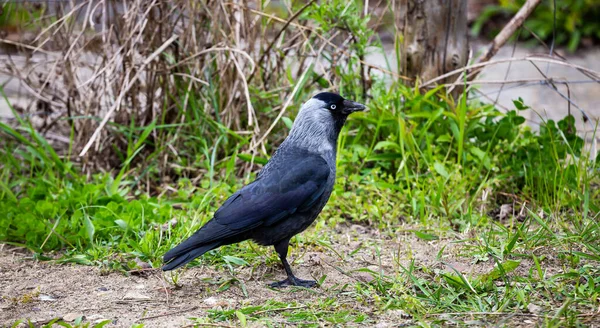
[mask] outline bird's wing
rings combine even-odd
[[[304,152],[299,152],[280,156],[257,180],[241,189],[228,198],[215,214],[213,218],[186,240],[168,252],[164,256],[165,265],[162,270],[172,270],[185,264],[209,250],[218,247],[229,238],[234,238],[256,227],[273,225],[298,211],[302,211],[313,206],[325,191],[330,173],[330,169],[326,161],[320,156]]]
[[[311,207],[323,193],[330,173],[330,169],[327,163],[321,156],[308,153],[300,153],[292,155],[288,155],[278,159],[281,164],[270,168],[269,172],[254,182],[244,187],[229,198],[214,215],[214,221],[225,228],[214,237],[220,238],[239,233],[263,225],[272,225],[294,213]]]

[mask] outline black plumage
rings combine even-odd
[[[273,245],[278,253],[286,271],[288,278],[271,286],[295,285],[309,287],[316,285],[314,281],[302,280],[295,277],[286,259],[290,239],[312,224],[330,197],[335,180],[335,161],[337,138],[347,116],[352,112],[365,109],[363,105],[347,100],[334,93],[320,93],[303,105],[289,135],[258,175],[255,181],[245,186],[229,197],[215,213],[213,218],[186,240],[165,254],[163,270],[173,270],[214,248],[250,239],[261,245]]]

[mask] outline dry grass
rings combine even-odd
[[[227,129],[252,136],[251,144],[244,148],[266,152],[265,141],[294,99],[319,78],[333,88],[338,87],[339,79],[334,68],[356,55],[349,48],[354,41],[351,32],[343,29],[326,33],[302,20],[302,15],[315,1],[309,2],[295,11],[283,4],[281,17],[271,14],[254,2],[196,1],[185,0],[119,1],[84,1],[72,6],[62,2],[50,2],[43,8],[26,3],[16,4],[27,11],[39,11],[34,22],[24,22],[19,28],[32,35],[29,40],[5,41],[19,50],[17,54],[4,54],[0,70],[18,80],[25,91],[37,100],[27,108],[16,108],[24,115],[44,113],[38,130],[64,142],[73,134],[72,149],[65,148],[63,153],[82,163],[83,171],[109,170],[119,166],[124,160],[114,156],[115,148],[125,152],[131,140],[123,130],[128,126],[143,127],[155,122],[164,126],[191,122],[189,115],[198,110],[208,119]],[[164,164],[176,156],[177,140],[164,149]],[[156,141],[164,137],[159,129],[154,129],[148,139]]]
[[[306,17],[306,13],[314,8],[315,0],[290,8],[285,1],[274,4],[243,1],[139,0],[89,0],[70,5],[63,1],[47,2],[45,7],[25,2],[11,4],[15,8],[36,13],[34,19],[20,23],[21,39],[3,38],[0,43],[17,49],[17,53],[1,55],[0,73],[13,77],[34,101],[28,106],[16,108],[19,114],[35,118],[36,127],[61,153],[80,165],[85,173],[113,170],[142,163],[148,156],[135,156],[138,151],[146,155],[153,154],[162,179],[175,169],[189,172],[190,178],[205,173],[188,165],[199,160],[195,155],[203,152],[203,160],[210,160],[212,150],[201,151],[194,149],[183,155],[195,138],[204,139],[208,145],[221,145],[215,134],[232,133],[244,139],[238,148],[222,146],[217,152],[245,152],[257,157],[269,153],[269,143],[281,141],[281,121],[304,94],[316,89],[338,89],[342,83],[339,68],[354,72],[364,99],[371,87],[370,72],[377,70],[397,80],[408,79],[383,67],[367,63],[358,44],[373,44],[375,34],[362,41],[352,28],[339,22],[328,28]],[[431,86],[447,77],[501,62],[522,60],[565,65],[579,70],[596,82],[600,73],[559,60],[537,56],[480,63],[450,72],[420,85]],[[364,9],[364,15],[372,14],[369,25],[373,31],[382,26],[391,26],[396,3],[379,1]],[[134,146],[144,128],[155,122],[141,150]],[[251,162],[241,166],[246,173],[254,167]],[[490,81],[502,84],[520,81]],[[203,123],[211,128],[195,128]],[[463,84],[458,79],[451,87]]]

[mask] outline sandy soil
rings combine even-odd
[[[277,265],[259,264],[253,268],[249,267],[236,270],[236,277],[244,282],[249,297],[244,296],[238,284],[223,292],[216,292],[217,287],[209,281],[232,275],[227,271],[216,271],[212,268],[203,266],[183,270],[179,282],[182,287],[177,289],[166,281],[161,271],[152,271],[144,276],[128,275],[117,272],[106,273],[95,267],[70,264],[62,265],[31,260],[31,256],[22,250],[6,245],[0,246],[0,326],[9,326],[17,320],[26,319],[39,325],[56,318],[63,318],[67,321],[83,315],[85,322],[96,322],[107,319],[112,321],[107,327],[129,327],[135,323],[143,323],[147,327],[180,327],[194,323],[187,318],[207,317],[209,309],[238,308],[262,304],[269,300],[294,301],[306,304],[327,297],[335,297],[341,302],[368,315],[383,327],[409,324],[411,320],[396,310],[374,315],[376,309],[359,306],[354,299],[344,295],[335,286],[373,279],[370,274],[362,272],[348,273],[354,269],[367,267],[375,271],[383,270],[387,274],[393,274],[396,267],[393,258],[397,257],[404,266],[412,257],[417,263],[445,270],[450,270],[435,259],[438,252],[444,247],[444,254],[454,254],[452,241],[425,241],[417,239],[411,234],[397,236],[393,238],[381,236],[360,226],[351,226],[326,235],[335,235],[338,240],[330,242],[337,253],[343,255],[344,261],[328,248],[313,246],[310,251],[295,248],[290,257],[296,260],[293,266],[298,276],[303,278],[327,276],[322,286],[311,291],[287,289],[279,292],[266,287],[267,283],[284,278],[283,270]],[[443,260],[465,274],[475,274],[489,271],[493,267],[490,262],[473,265],[463,258],[450,256]],[[365,247],[351,256],[349,254],[361,244]],[[375,247],[381,248],[381,259],[375,256]]]

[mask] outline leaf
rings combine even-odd
[[[291,130],[293,125],[293,121],[288,117],[282,117],[281,119],[286,126],[287,128]]]
[[[84,265],[90,265],[93,263],[83,254],[79,254],[69,257],[62,258],[56,261],[59,263],[74,263]]]
[[[444,165],[438,162],[437,162],[435,163],[434,164],[434,170],[439,174],[445,178],[448,178],[449,176],[449,175],[444,166]]]
[[[156,126],[156,121],[157,120],[153,121],[147,126],[146,126],[144,130],[138,139],[134,147],[134,150],[136,150],[142,146],[142,145],[150,134],[154,129]],[[136,154],[132,155],[135,156],[135,155]]]
[[[575,52],[580,42],[581,38],[581,33],[579,30],[575,30],[571,35],[569,42],[567,46],[570,52]]]
[[[240,324],[242,327],[246,327],[247,326],[247,322],[246,317],[241,311],[235,311],[235,314],[240,322]]]
[[[417,237],[424,240],[430,241],[434,240],[438,240],[439,238],[438,236],[434,235],[419,231],[414,230],[413,232],[415,235]]]
[[[253,156],[248,154],[244,154],[240,153],[241,154],[237,154],[237,157],[244,161],[248,162],[252,162],[264,165],[268,162],[268,159],[258,156]]]
[[[513,271],[520,265],[521,261],[512,260],[508,260],[501,264],[497,264],[501,267],[496,267],[488,273],[481,276],[478,280],[479,283],[487,283],[491,282],[500,278],[506,274]]]
[[[384,161],[393,160],[397,159],[402,158],[402,154],[400,153],[386,153],[382,154],[377,154],[369,156],[366,161]]]
[[[571,253],[587,259],[594,261],[600,261],[600,256],[592,254],[590,254],[578,251],[572,251],[574,252],[569,252]]]
[[[124,230],[128,230],[128,225],[126,221],[125,223],[125,221],[121,219],[118,219],[114,221],[120,228]]]
[[[373,149],[375,150],[384,149],[389,149],[400,150],[400,146],[395,142],[389,141],[381,141],[377,143]]]
[[[523,100],[520,96],[517,100],[513,100],[513,103],[518,110],[525,110],[530,108],[530,107],[525,105]]]
[[[452,138],[451,137],[447,132],[446,134],[439,136],[436,140],[436,142],[451,142]]]
[[[490,169],[491,168],[491,164],[490,159],[485,152],[480,149],[476,147],[472,147],[469,149],[472,154],[478,158],[480,162],[482,162],[486,169]]]
[[[87,214],[83,218],[83,223],[86,231],[86,235],[91,245],[92,243],[93,245],[93,240],[95,232],[95,228],[94,225]]]
[[[101,328],[108,324],[112,322],[111,320],[106,320],[102,321],[94,325],[93,328]]]
[[[248,265],[248,262],[240,258],[232,256],[223,256],[224,261],[228,262],[226,263],[234,264],[240,266],[244,265]]]

